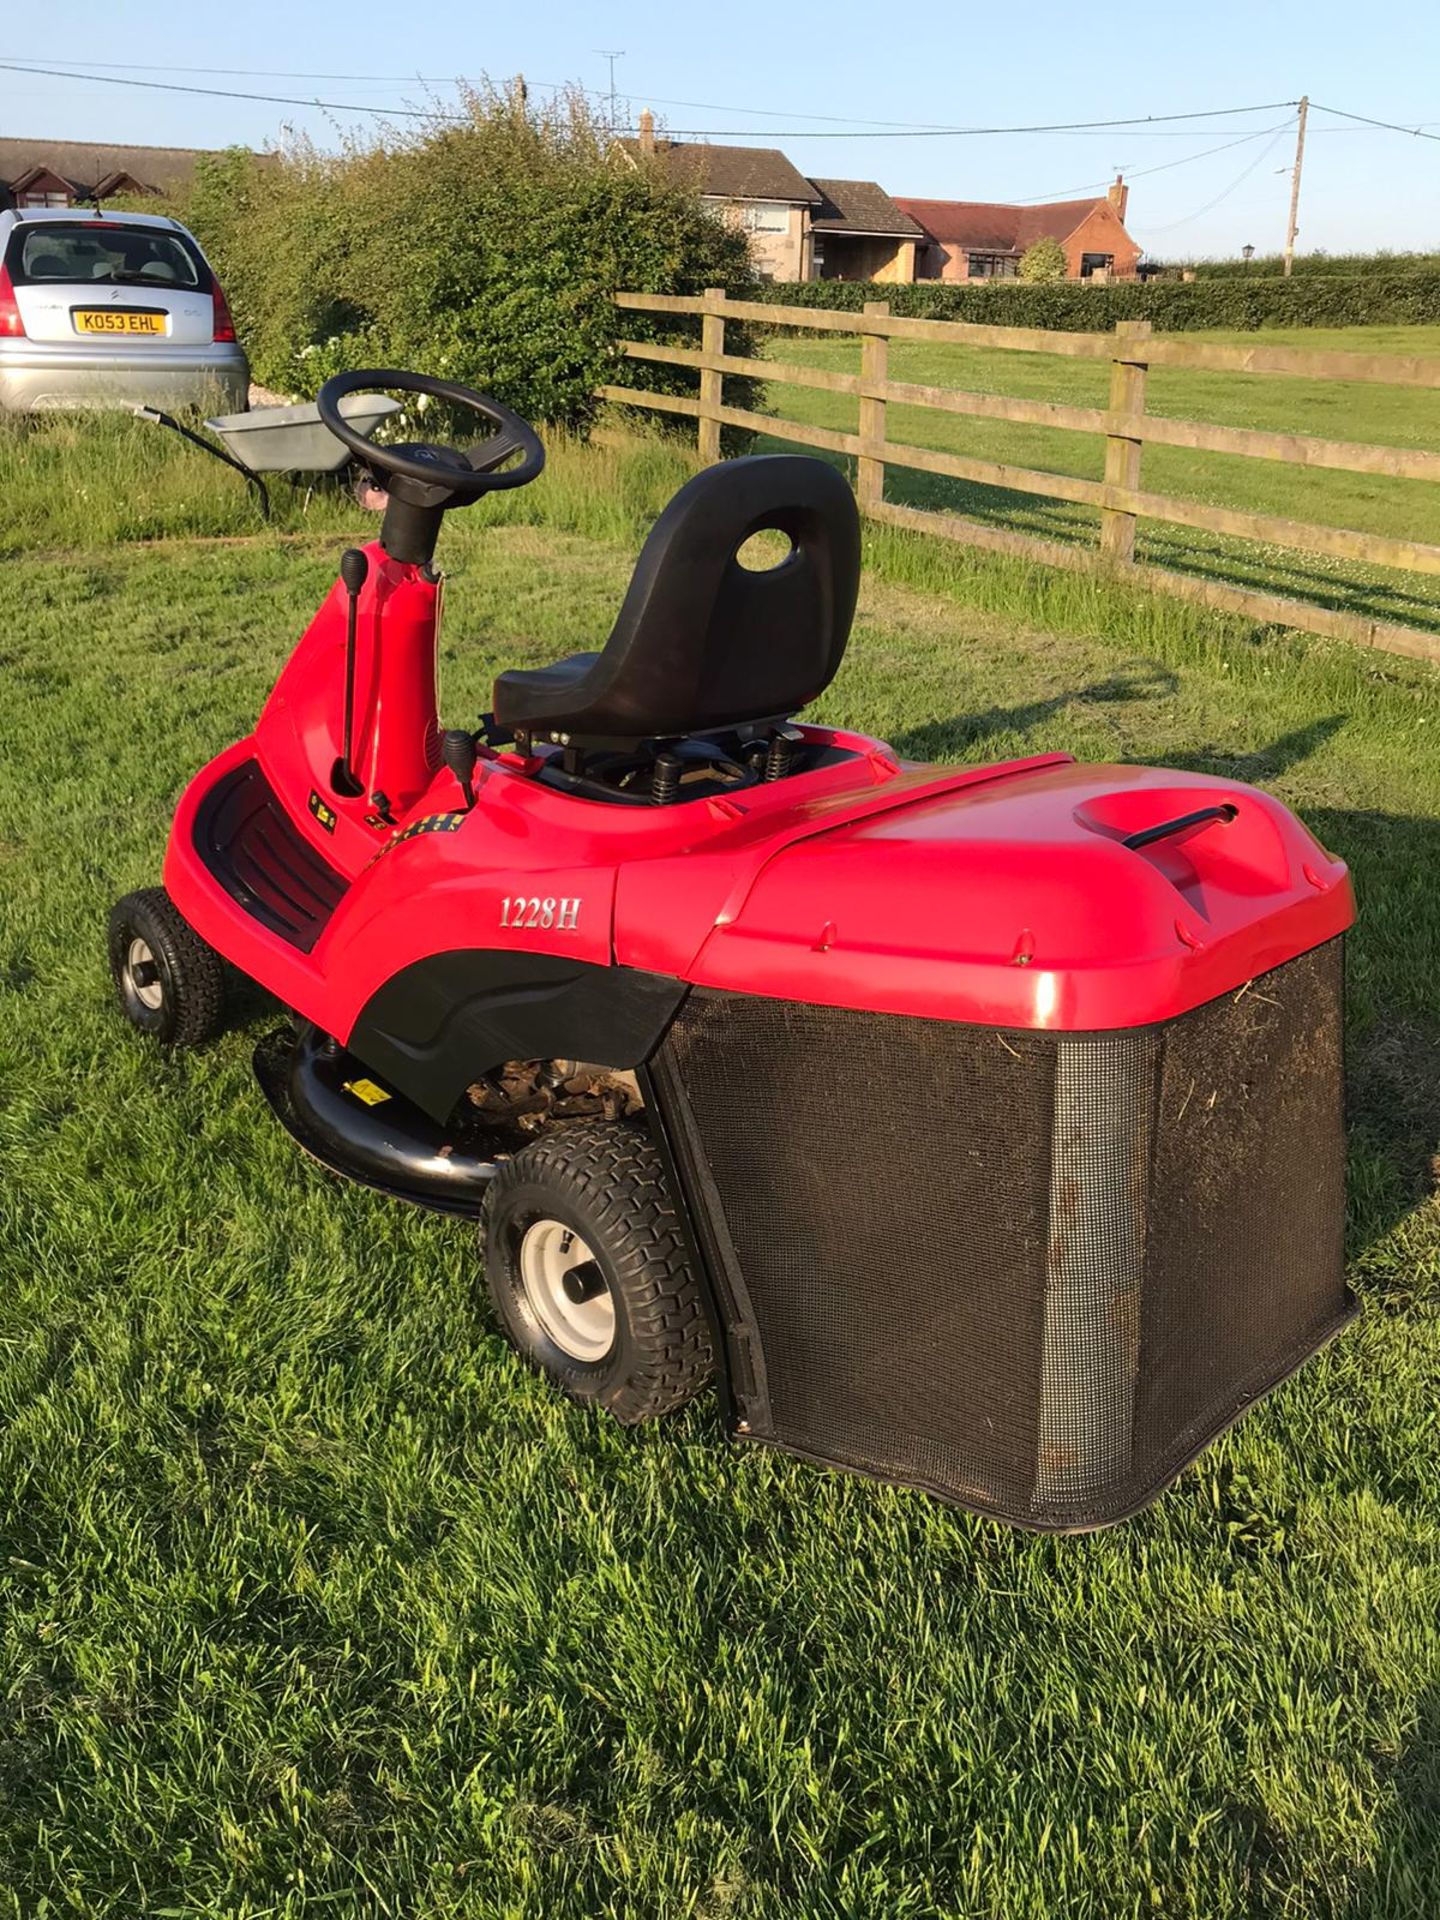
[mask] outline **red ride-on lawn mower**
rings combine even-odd
[[[110,960],[129,1019],[172,1046],[201,1043],[219,1023],[226,961],[293,1009],[297,1026],[256,1053],[261,1085],[286,1126],[326,1166],[427,1207],[482,1218],[488,1289],[513,1342],[569,1393],[633,1422],[682,1404],[719,1364],[730,1431],[1043,1529],[1099,1527],[1130,1513],[1342,1324],[1341,937],[1354,916],[1347,873],[1275,799],[1225,780],[1045,755],[983,767],[907,766],[876,739],[794,719],[840,667],[858,589],[858,514],[841,475],[806,457],[736,459],[696,475],[658,519],[604,649],[499,677],[482,734],[437,727],[435,546],[445,512],[539,476],[544,452],[530,427],[492,400],[442,381],[387,370],[331,379],[318,402],[325,422],[389,487],[379,541],[343,555],[340,578],[282,672],[254,730],[194,777],[176,810],[161,889],[128,896],[111,914]],[[380,387],[474,409],[495,431],[477,446],[373,445],[351,432],[338,401]],[[766,528],[789,538],[787,557],[759,572],[736,556]]]

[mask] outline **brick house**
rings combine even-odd
[[[653,116],[646,109],[639,117],[639,137],[618,141],[618,151],[633,164],[658,161],[671,176],[689,186],[724,220],[747,231],[756,268],[762,277],[779,281],[803,281],[811,278],[913,280],[917,247],[926,240],[922,228],[873,181],[809,180],[779,150],[705,143],[683,143],[655,137]]]
[[[873,181],[814,179],[810,184],[820,193],[821,203],[810,215],[812,278],[821,279],[909,282],[915,279],[917,248],[926,242],[925,230]]]
[[[638,137],[617,141],[618,151],[635,166],[657,161],[672,177],[690,187],[723,221],[743,228],[749,236],[755,266],[762,277],[784,281],[809,280],[812,272],[811,217],[822,205],[822,195],[778,149],[677,142],[655,136],[653,116],[647,109],[640,114]]]
[[[873,180],[808,179],[777,149],[676,141],[657,136],[649,109],[639,115],[637,136],[618,139],[614,150],[631,165],[657,164],[693,190],[721,218],[747,231],[757,271],[763,278],[789,282],[822,279],[907,283],[921,278],[949,281],[1015,276],[1024,250],[1046,234],[1061,241],[1070,279],[1133,279],[1142,251],[1123,227],[1129,190],[1119,175],[1104,197],[1033,206],[893,198]]]
[[[918,252],[916,278],[950,282],[1015,276],[1024,252],[1041,237],[1055,237],[1065,250],[1068,279],[1134,279],[1142,250],[1124,228],[1129,190],[1119,174],[1104,197],[1030,206],[899,197],[895,204],[923,227],[926,237]]]
[[[0,138],[0,210],[12,208],[68,207],[121,196],[168,195],[184,190],[193,180],[197,162],[208,155],[206,150],[126,146],[40,139]],[[262,164],[275,156],[257,155]]]

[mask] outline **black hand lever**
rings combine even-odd
[[[1158,841],[1184,831],[1213,823],[1227,823],[1236,817],[1238,810],[1232,803],[1222,803],[1193,811],[1124,837],[1120,843],[1129,850],[1139,850]]]
[[[333,782],[337,790],[353,796],[363,793],[363,785],[355,772],[352,761],[355,661],[359,595],[368,576],[369,560],[361,549],[350,548],[341,556],[340,577],[348,596],[342,754]]]
[[[472,808],[475,803],[473,776],[477,760],[477,747],[474,735],[463,729],[451,729],[444,732],[442,738],[442,761],[456,778],[462,789],[467,808]]]

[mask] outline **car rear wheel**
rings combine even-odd
[[[529,1145],[502,1167],[488,1190],[482,1229],[488,1289],[506,1332],[520,1353],[575,1399],[599,1404],[626,1424],[657,1417],[689,1400],[709,1379],[714,1361],[710,1323],[658,1156],[650,1140],[637,1126],[615,1124],[558,1131]]]
[[[123,1013],[135,1028],[167,1045],[179,1048],[195,1047],[212,1037],[222,1025],[224,1005],[224,966],[220,958],[184,921],[162,887],[129,893],[112,908],[108,928],[108,951],[111,971]]]

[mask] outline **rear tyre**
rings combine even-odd
[[[505,1163],[488,1188],[482,1228],[488,1290],[508,1336],[522,1355],[576,1400],[597,1403],[626,1425],[650,1419],[683,1405],[707,1382],[713,1367],[711,1328],[658,1155],[648,1137],[635,1126],[614,1124],[565,1130],[542,1138]]]
[[[200,1045],[221,1029],[224,1004],[224,968],[221,959],[184,921],[162,887],[129,893],[111,909],[108,931],[109,963],[123,1013],[135,1028],[170,1047],[186,1048]]]

